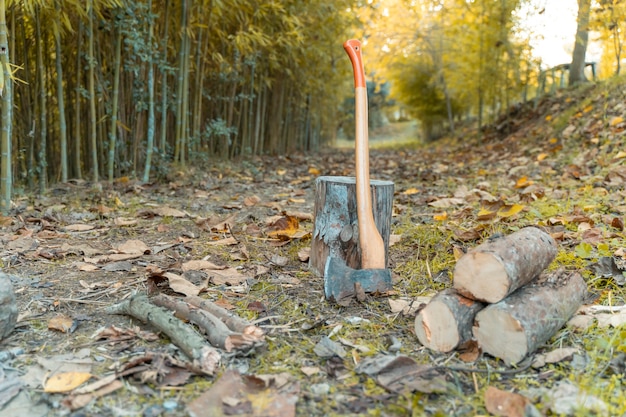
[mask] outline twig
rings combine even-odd
[[[190,327],[186,326],[183,322],[175,317],[169,312],[150,303],[145,295],[141,294],[136,294],[129,299],[115,305],[110,306],[105,310],[109,314],[122,314],[132,316],[146,323],[153,325],[167,335],[172,341],[176,345],[193,361],[193,365],[206,374],[211,375],[215,372],[220,360],[220,354],[212,347],[206,343],[204,339]]]
[[[248,350],[262,343],[264,337],[251,334],[245,334],[234,332],[227,327],[220,319],[207,311],[198,308],[182,300],[173,298],[164,294],[160,294],[150,299],[154,304],[175,311],[176,315],[195,324],[204,331],[210,343],[214,346],[224,349],[228,352],[235,350]]]

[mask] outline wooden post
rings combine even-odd
[[[319,276],[323,276],[326,261],[329,256],[342,259],[348,267],[355,269],[361,269],[361,254],[358,236],[358,228],[356,204],[356,182],[354,177],[325,176],[317,178],[316,183],[314,210],[315,218],[309,265],[313,272]],[[372,194],[372,208],[375,224],[383,239],[385,249],[385,264],[387,264],[393,201],[394,184],[390,181],[370,180],[370,187]]]

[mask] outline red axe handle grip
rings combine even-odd
[[[367,102],[367,91],[361,53],[361,43],[357,40],[348,40],[343,45],[351,60],[354,73],[355,89],[355,102],[356,140],[355,144],[356,156],[356,189],[359,241],[361,252],[361,269],[385,269],[385,249],[384,242],[375,224],[372,207],[372,200],[369,175],[368,117]]]

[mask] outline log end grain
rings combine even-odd
[[[508,365],[515,364],[522,360],[528,353],[527,337],[520,322],[510,314],[504,311],[485,309],[477,314],[473,331],[474,336],[485,353],[501,359]]]
[[[460,336],[454,323],[454,317],[450,310],[443,304],[435,302],[430,304],[426,307],[416,316],[415,323],[415,332],[420,343],[427,348],[446,353],[451,351],[457,347],[460,341]]]
[[[455,266],[453,287],[460,293],[469,298],[490,303],[498,302],[508,294],[510,285],[509,278],[505,267],[500,260],[491,253],[477,252],[470,252],[460,258]]]

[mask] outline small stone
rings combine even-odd
[[[172,400],[168,400],[163,403],[163,408],[167,411],[171,411],[175,410],[178,406],[178,402]]]
[[[326,383],[318,383],[320,384],[315,384],[311,385],[310,389],[312,394],[316,396],[323,396],[328,394],[330,390],[330,385]]]

